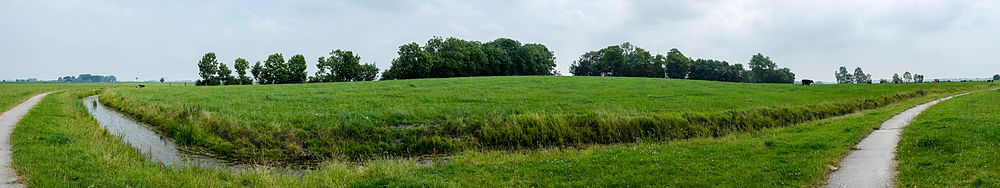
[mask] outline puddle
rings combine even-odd
[[[307,170],[315,166],[319,162],[311,162],[299,164],[264,164],[235,160],[217,158],[210,156],[190,152],[180,149],[171,139],[161,136],[149,125],[135,121],[115,110],[107,107],[101,103],[96,95],[82,99],[89,113],[98,121],[101,128],[107,130],[110,134],[115,135],[144,155],[147,159],[164,164],[168,166],[197,166],[209,168],[217,168],[238,171],[261,167],[265,169],[276,169],[298,175]]]

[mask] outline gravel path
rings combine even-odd
[[[914,107],[903,112],[882,123],[880,129],[874,131],[861,141],[848,156],[843,159],[840,163],[841,167],[832,173],[829,178],[825,187],[895,187],[896,163],[895,159],[896,147],[900,139],[902,128],[909,124],[915,117],[928,108],[942,101],[969,93],[964,93],[939,99]]]
[[[47,92],[34,96],[0,115],[0,164],[5,169],[0,172],[0,187],[24,187],[26,186],[19,181],[19,177],[10,165],[12,160],[11,153],[10,137],[14,128],[21,118],[29,112],[34,106],[40,102],[42,98],[53,92]]]

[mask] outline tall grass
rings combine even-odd
[[[712,111],[634,111],[611,108],[559,113],[546,110],[520,113],[486,113],[491,115],[448,116],[419,120],[420,124],[396,125],[350,122],[307,122],[255,121],[227,115],[216,109],[205,109],[215,101],[184,102],[171,104],[149,102],[148,96],[137,96],[136,90],[112,90],[102,93],[101,102],[150,124],[182,145],[203,148],[215,154],[237,157],[257,157],[287,159],[335,157],[339,156],[358,157],[394,155],[410,156],[449,153],[471,148],[515,149],[548,146],[575,147],[593,143],[623,143],[646,139],[665,140],[720,136],[772,127],[778,127],[875,108],[928,94],[980,88],[986,86],[969,84],[925,89],[899,89],[895,94],[870,96],[858,95],[852,100],[837,100],[797,105],[791,104]],[[379,109],[391,115],[380,116],[381,122],[406,122],[415,117],[404,115],[395,115],[388,109]],[[229,108],[253,108],[257,106],[245,105]],[[727,87],[746,87],[738,84],[734,85],[722,84]],[[300,113],[286,110],[271,113]],[[300,102],[284,102],[288,105],[302,104]],[[717,97],[716,100],[733,100],[725,97]],[[296,87],[316,87],[310,84]],[[753,88],[761,84],[746,84]],[[783,85],[773,85],[777,88],[787,87]],[[460,84],[449,87],[466,87]],[[151,100],[166,100],[160,97]],[[298,100],[311,101],[307,98]]]

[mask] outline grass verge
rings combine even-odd
[[[996,150],[1000,145],[1000,91],[994,90],[981,92],[955,98],[935,105],[918,116],[913,123],[905,128],[899,148],[897,158],[899,162],[899,171],[898,180],[901,187],[1000,187],[1000,150]]]

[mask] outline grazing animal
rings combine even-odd
[[[935,84],[936,83],[939,83],[940,81],[940,79],[934,79]]]
[[[873,81],[869,80],[865,83],[870,84],[872,84],[872,82]]]
[[[806,79],[804,79],[801,81],[802,85],[810,86],[814,81],[812,80]]]
[[[147,86],[141,84],[136,87],[137,88],[143,88]]]

